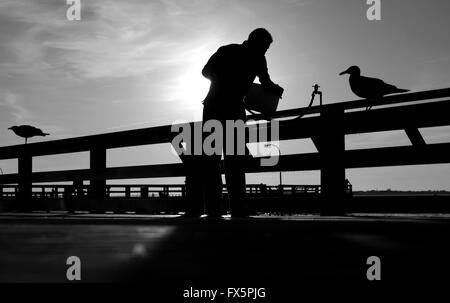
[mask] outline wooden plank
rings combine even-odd
[[[171,131],[171,125],[164,126],[125,131],[95,135],[51,141],[27,144],[27,148],[33,156],[39,156],[81,152],[88,151],[95,147],[110,148],[115,148],[153,144],[166,143],[170,142],[174,135]],[[14,146],[0,147],[0,159],[10,159],[17,158],[17,155],[24,149],[25,145],[16,145]]]
[[[306,107],[279,111],[270,115],[251,115],[247,118],[255,120],[269,118],[283,118],[297,116],[301,116],[319,113],[322,109],[332,107],[342,108],[344,110],[350,110],[360,108],[365,108],[370,105],[374,105],[372,101],[365,99],[357,100],[342,102],[337,102],[330,104],[319,106]],[[441,89],[426,91],[401,94],[387,96],[377,101],[376,105],[378,106],[404,103],[409,102],[414,102],[423,100],[427,100],[450,97],[450,88],[444,88],[446,89]]]
[[[346,134],[351,134],[398,130],[402,130],[408,128],[420,128],[444,126],[450,125],[450,115],[447,114],[450,112],[450,100],[429,103],[377,109],[373,109],[369,111],[363,111],[347,113],[344,121]]]
[[[95,135],[29,144],[26,146],[33,156],[39,156],[88,151],[95,147],[110,148],[115,148],[163,143],[169,143],[175,134],[171,132],[172,125],[163,126]],[[409,125],[397,126],[406,119],[412,122],[422,113],[425,118],[421,119],[423,126],[418,127],[449,125],[448,119],[442,115],[449,110],[437,111],[433,103],[428,103],[419,108],[409,108],[413,112],[408,112],[407,108],[394,108],[375,110],[364,113],[346,113],[346,133],[353,133],[375,131],[382,131],[392,129],[403,129]],[[285,121],[280,121],[281,140],[310,137],[314,135],[317,123],[317,117],[304,117],[304,118]],[[328,104],[321,107],[302,108],[293,110],[280,111],[270,117],[279,118],[302,115],[306,113],[316,113],[328,108],[350,109],[365,108],[368,104],[368,100],[359,100],[349,102]],[[450,96],[450,89],[439,90],[396,95],[383,98],[378,104],[384,105],[448,97]],[[26,145],[17,145],[13,146],[0,147],[0,159],[15,159],[24,149]],[[449,109],[448,101],[446,105],[439,105],[444,109]],[[259,116],[249,116],[249,119],[254,119]],[[430,115],[425,116],[423,109]],[[403,119],[398,119],[400,114]],[[392,125],[386,123],[390,121]]]
[[[406,128],[420,128],[444,126],[450,125],[450,115],[446,114],[450,111],[450,100],[437,102],[379,109],[375,109],[368,111],[362,111],[346,113],[343,120],[345,134],[351,134],[377,132],[385,131],[402,130]],[[320,127],[320,121],[319,117],[305,117],[303,118],[279,121],[280,136],[280,140],[291,140],[309,138],[313,138],[315,144],[320,144],[318,138]],[[259,128],[270,127],[271,123],[264,123]],[[257,126],[251,125],[250,130],[254,132]],[[256,142],[256,140],[250,140],[250,142]],[[270,133],[269,129],[265,132]],[[318,149],[321,147],[315,145]]]
[[[450,163],[450,143],[442,143],[438,144],[429,144],[423,147],[418,148],[413,146],[391,147],[370,149],[354,150],[345,151],[344,156],[344,160],[345,168],[355,168],[412,165]],[[103,174],[99,175],[95,175],[89,169],[46,172],[36,172],[31,175],[32,182],[52,182],[97,179],[120,179],[143,178],[180,177],[185,175],[184,164],[172,163],[166,164],[107,168]],[[271,172],[284,171],[299,171],[320,170],[322,159],[320,153],[308,153],[304,154],[283,155],[277,165],[273,166],[265,167],[254,165],[249,165],[246,169],[247,173]],[[0,183],[7,184],[17,183],[19,179],[17,174],[8,174],[6,175],[0,175]]]
[[[450,163],[450,143],[442,143],[438,144],[429,144],[425,146],[418,147],[412,146],[392,147],[371,149],[346,151],[345,156],[346,168],[382,167],[387,166],[396,166],[417,165]]]

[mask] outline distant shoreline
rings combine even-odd
[[[370,190],[366,191],[353,191],[353,195],[356,196],[450,196],[450,191],[441,190],[439,191],[430,190],[428,191],[410,191],[390,190]]]

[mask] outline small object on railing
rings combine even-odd
[[[312,86],[314,89],[311,95],[311,99],[309,104],[308,107],[308,108],[312,106],[315,99],[315,96],[318,95],[320,96],[319,105],[322,106],[322,93],[323,92],[319,91],[320,86],[317,84],[316,84]],[[303,112],[299,114],[297,118],[298,119],[304,116],[305,114],[305,112]]]
[[[315,98],[315,95],[319,95],[320,96],[320,100],[319,103],[321,107],[322,105],[322,93],[323,92],[319,91],[320,86],[317,84],[316,84],[312,86],[314,89],[312,93],[310,104],[309,103],[308,107],[311,107]]]

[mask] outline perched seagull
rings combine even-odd
[[[380,79],[372,78],[361,76],[361,72],[359,66],[352,66],[345,71],[340,73],[339,75],[350,74],[349,81],[351,89],[355,95],[362,98],[369,99],[377,99],[389,94],[402,93],[407,92],[410,90],[396,88],[398,87],[386,83]],[[367,109],[371,109],[371,106],[368,106]]]
[[[44,132],[42,130],[32,126],[26,125],[23,125],[19,126],[13,126],[7,129],[10,129],[17,135],[21,137],[25,138],[25,144],[27,144],[27,139],[36,136],[46,136],[50,134],[46,133],[42,133]]]

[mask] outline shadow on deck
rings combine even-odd
[[[380,215],[354,214],[342,217],[323,217],[311,215],[278,217],[274,216],[259,216],[248,219],[227,219],[217,220],[183,219],[171,216],[102,215],[54,213],[14,214],[0,214],[0,282],[66,282],[66,261],[69,256],[79,256],[82,264],[82,282],[142,282],[146,289],[170,289],[173,296],[180,299],[183,289],[192,286],[203,288],[212,285],[219,287],[260,287],[282,292],[295,298],[299,296],[298,287],[311,284],[322,285],[341,283],[352,289],[355,285],[370,283],[366,279],[367,257],[377,256],[381,259],[382,281],[396,283],[396,281],[421,283],[442,282],[450,267],[447,261],[450,250],[446,242],[450,229],[450,215]]]

